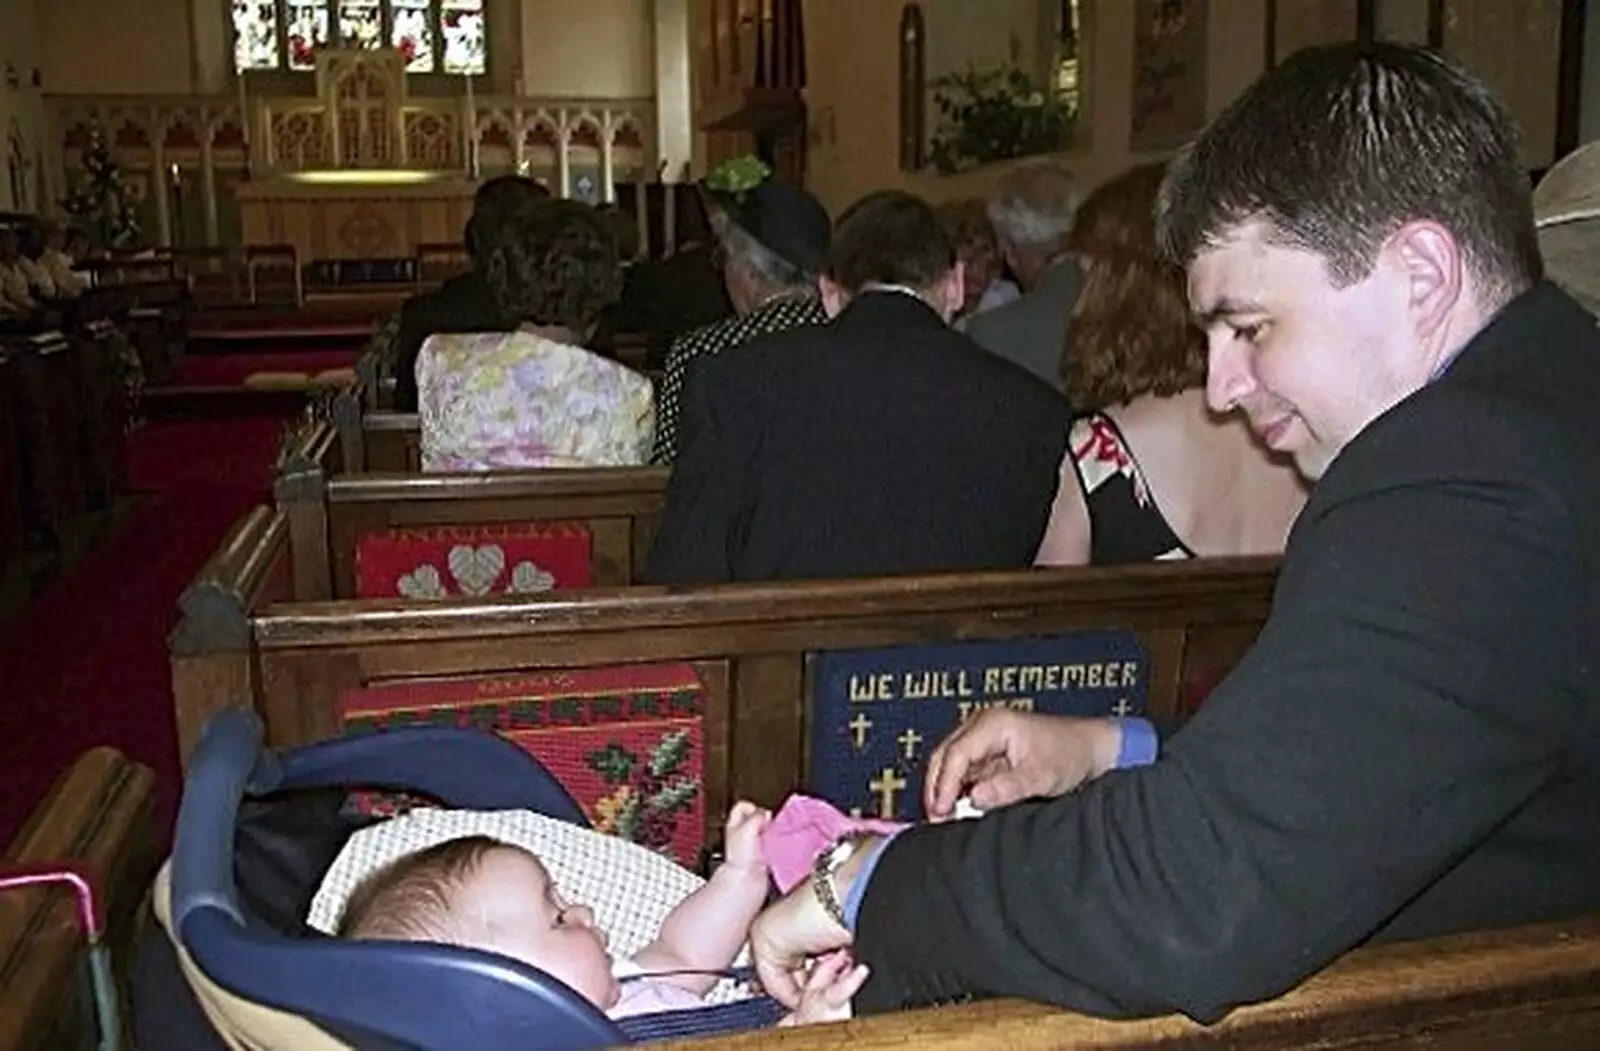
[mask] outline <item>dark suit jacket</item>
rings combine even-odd
[[[685,390],[684,444],[668,487],[667,503],[645,574],[649,582],[704,582],[832,577],[1029,565],[1034,557],[1053,500],[1067,426],[1067,406],[1049,387],[979,348],[910,295],[882,291],[861,296],[832,322],[764,336],[692,366]]]
[[[670,344],[683,334],[732,316],[734,312],[722,272],[710,245],[698,245],[679,252],[663,260],[641,263],[634,266],[632,297],[633,318],[639,329],[648,334],[648,368],[662,368]]]
[[[447,279],[438,289],[412,296],[402,307],[395,354],[395,406],[398,411],[415,412],[417,407],[415,367],[422,344],[432,334],[512,331],[517,324],[505,321],[488,286],[474,270]]]
[[[868,1011],[969,995],[1016,995],[1110,1016],[1182,1011],[1202,1021],[1284,991],[1360,942],[1532,922],[1600,910],[1600,410],[1600,336],[1595,320],[1547,283],[1516,300],[1463,351],[1446,374],[1368,426],[1333,462],[1292,532],[1271,616],[1255,647],[1150,768],[1114,773],[1060,800],[1017,805],[975,822],[910,830],[889,846],[866,890],[853,952],[873,970],[856,1006]]]

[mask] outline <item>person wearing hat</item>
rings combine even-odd
[[[665,503],[640,583],[681,584],[858,577],[902,573],[1014,568],[1031,565],[1047,523],[1067,442],[1068,406],[1050,386],[983,349],[950,325],[964,299],[963,270],[954,244],[929,204],[909,193],[873,193],[847,210],[839,220],[820,287],[829,322],[765,335],[729,353],[696,363],[685,392],[683,449],[667,486]]]
[[[1600,314],[1600,190],[1600,140],[1581,146],[1554,165],[1537,184],[1533,200],[1540,252],[1544,259],[1547,277],[1593,313]]]
[[[657,428],[653,462],[670,465],[678,458],[681,404],[690,364],[763,335],[827,321],[816,287],[830,243],[831,223],[826,210],[808,191],[773,179],[769,168],[751,156],[727,162],[706,178],[703,189],[713,231],[718,241],[724,278],[736,315],[682,335],[670,347],[658,395]]]

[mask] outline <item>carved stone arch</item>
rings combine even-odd
[[[151,129],[147,121],[136,111],[114,112],[105,126],[110,129],[109,143],[115,150],[140,150],[149,148],[152,140]]]
[[[602,122],[593,113],[583,112],[571,120],[567,129],[567,138],[570,145],[591,148],[597,150],[601,149],[606,137]]]
[[[72,118],[67,124],[63,133],[61,145],[64,151],[76,151],[80,153],[88,148],[93,134],[93,122],[89,117]]]
[[[610,134],[613,145],[624,148],[643,149],[643,130],[635,115],[628,113],[618,115],[613,120]]]
[[[907,2],[902,7],[898,42],[899,86],[899,161],[902,171],[916,171],[924,167],[926,140],[926,29],[921,3]]]
[[[497,148],[511,149],[514,141],[513,126],[513,119],[501,111],[495,111],[480,116],[477,126],[478,139],[481,145]]]
[[[169,152],[198,150],[202,141],[202,130],[196,126],[197,122],[192,115],[181,111],[165,115],[161,123],[160,137],[164,150]],[[206,127],[203,134],[210,135],[210,127]]]
[[[525,146],[552,149],[556,148],[560,141],[560,130],[558,121],[550,114],[542,111],[524,120],[521,132],[521,138]]]

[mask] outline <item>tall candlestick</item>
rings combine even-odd
[[[463,74],[465,89],[465,161],[468,177],[474,179],[478,178],[476,115],[476,109],[472,76],[469,72]]]
[[[252,166],[251,161],[251,142],[252,138],[250,126],[246,78],[244,71],[240,70],[237,75],[238,99],[241,132],[245,157],[245,167],[248,174]]]

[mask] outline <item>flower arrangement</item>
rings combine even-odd
[[[968,66],[964,71],[936,79],[934,101],[942,121],[930,147],[930,163],[944,175],[994,161],[1057,151],[1067,143],[1077,116],[1077,100],[1061,92],[1042,87],[1020,68]]]

